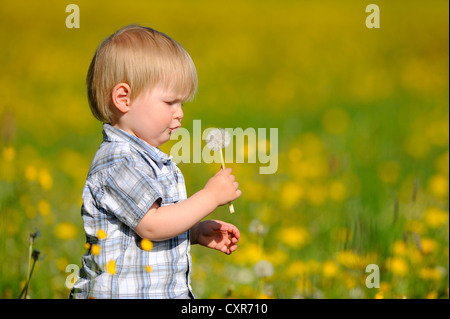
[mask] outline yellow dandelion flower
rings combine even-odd
[[[425,267],[427,268],[424,268],[420,269],[419,273],[419,277],[426,280],[438,281],[442,279],[443,273],[436,268]]]
[[[109,274],[114,275],[116,272],[116,264],[115,260],[110,260],[107,265],[106,268],[106,270]]]
[[[250,242],[244,242],[246,241],[242,242],[239,248],[240,252],[240,254],[235,254],[235,259],[236,263],[241,264],[245,264],[247,265],[254,264],[259,261],[262,257],[263,253],[262,248],[258,244]]]
[[[343,183],[339,181],[334,181],[330,183],[329,190],[329,195],[331,199],[337,202],[343,202],[347,197],[347,188],[344,183]]]
[[[288,208],[292,207],[300,201],[303,196],[304,191],[303,191],[302,187],[297,184],[297,183],[292,182],[288,182],[282,187],[281,196],[281,203]]]
[[[366,266],[372,263],[377,259],[377,255],[374,253],[368,253],[364,255],[361,255],[351,250],[342,250],[337,253],[336,257],[336,261],[340,264],[347,268],[352,269],[365,269]]]
[[[272,252],[266,254],[267,260],[271,262],[274,266],[279,266],[285,264],[285,263],[288,258],[288,256],[284,251],[280,250],[276,250],[274,251],[270,251]]]
[[[427,294],[425,297],[425,299],[437,299],[438,297],[438,292],[436,291],[432,291],[428,293]]]
[[[30,181],[32,181],[36,179],[38,175],[38,172],[36,167],[32,165],[28,165],[26,166],[24,174],[26,179]]]
[[[148,265],[145,267],[146,272],[151,272],[152,271],[152,267]]]
[[[101,240],[106,239],[107,235],[107,234],[104,230],[100,229],[97,232],[97,238]]]
[[[439,197],[443,197],[448,196],[449,190],[449,181],[448,176],[445,176],[441,174],[437,174],[433,176],[432,176],[428,182],[428,187],[431,193],[436,196]]]
[[[10,162],[14,160],[15,156],[16,153],[14,148],[12,147],[4,147],[3,150],[3,156],[5,160],[5,161]]]
[[[308,244],[311,240],[311,236],[309,232],[305,227],[299,226],[293,226],[291,227],[282,228],[278,233],[278,238],[281,242],[294,249],[298,249]]]
[[[61,257],[56,259],[56,266],[59,271],[63,272],[65,271],[67,266],[69,263],[69,261],[65,258]]]
[[[384,299],[384,295],[383,291],[379,291],[379,292],[375,294],[374,299]]]
[[[54,232],[55,236],[59,239],[65,240],[69,240],[75,238],[77,234],[77,227],[73,224],[69,222],[61,222],[55,226]]]
[[[94,255],[99,255],[100,251],[100,246],[96,244],[92,244],[94,245],[91,245],[91,253]]]
[[[142,249],[146,251],[150,251],[153,247],[153,243],[148,239],[144,238],[143,240],[142,238],[140,245]]]
[[[308,267],[306,263],[302,261],[298,260],[297,261],[293,261],[287,268],[284,272],[285,276],[286,274],[288,278],[291,278],[299,276],[303,276],[308,273]]]
[[[401,240],[397,240],[392,244],[391,248],[394,254],[397,255],[403,256],[406,255],[407,251],[407,246],[405,241]]]
[[[439,228],[444,225],[448,223],[449,219],[449,215],[448,212],[446,212],[436,207],[432,207],[428,209],[427,209],[424,215],[424,220],[427,225],[432,228]]]
[[[39,171],[38,179],[39,183],[44,190],[48,190],[52,188],[53,184],[53,179],[50,173],[47,169],[43,169]]]
[[[403,277],[407,274],[409,269],[408,265],[405,261],[405,260],[399,257],[392,257],[387,260],[387,266],[393,274]]]
[[[86,242],[83,247],[84,247],[85,250],[87,250],[91,247],[90,243],[88,243]]]
[[[336,261],[340,264],[347,268],[354,269],[361,269],[361,256],[354,252],[350,250],[342,250],[337,253],[336,257]]]
[[[423,253],[425,254],[429,254],[435,251],[438,245],[438,243],[434,240],[430,238],[421,238],[420,243],[422,250]]]
[[[40,200],[37,205],[39,213],[43,216],[47,216],[49,215],[51,211],[51,207],[49,202],[45,200]]]
[[[338,271],[338,267],[336,265],[333,261],[325,261],[323,265],[323,270],[322,268],[323,275],[327,278],[331,278],[335,277]]]

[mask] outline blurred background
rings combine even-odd
[[[229,256],[198,246],[192,246],[193,263],[192,284],[196,298],[449,298],[449,292],[449,66],[448,1],[375,1],[380,9],[380,29],[367,29],[365,7],[372,2],[357,1],[237,0],[223,1],[177,0],[155,1],[38,1],[23,0],[0,3],[0,199],[0,298],[18,298],[27,278],[30,234],[39,231],[32,248],[40,251],[28,292],[29,298],[68,298],[69,290],[64,283],[71,273],[65,271],[69,264],[79,265],[85,249],[80,209],[82,188],[92,159],[101,141],[101,124],[92,117],[86,98],[85,75],[98,43],[122,26],[133,23],[149,26],[168,34],[184,46],[196,63],[199,79],[199,91],[194,101],[185,105],[183,125],[191,132],[193,121],[200,119],[203,127],[278,128],[278,172],[268,175],[259,174],[260,163],[231,164],[244,195],[234,203],[236,214],[230,215],[226,206],[218,208],[210,217],[231,222],[242,230],[239,250]],[[209,177],[220,168],[218,164],[180,163],[189,196],[204,186]],[[65,8],[72,2],[80,8],[80,28],[67,29]],[[366,268],[370,263],[379,267],[379,288],[368,288]],[[247,157],[257,150],[249,146],[239,150]],[[257,142],[270,148],[269,136]],[[161,148],[169,153],[172,141]]]

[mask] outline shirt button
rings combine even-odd
[[[169,192],[169,196],[172,197],[174,197],[174,191],[172,187]]]

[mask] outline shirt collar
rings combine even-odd
[[[103,126],[103,141],[111,141],[126,142],[130,143],[139,150],[143,151],[156,162],[168,165],[172,162],[172,156],[169,156],[160,150],[160,149],[149,144],[145,141],[133,135],[118,128],[111,126],[110,124],[104,123]]]

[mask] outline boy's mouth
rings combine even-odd
[[[169,128],[171,133],[175,133],[180,126],[177,126],[173,128]]]

